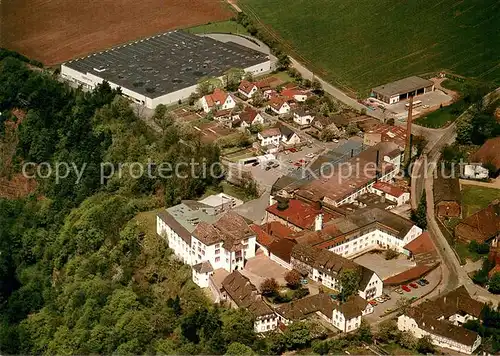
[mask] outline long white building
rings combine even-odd
[[[121,88],[122,94],[137,103],[144,105],[148,108],[153,109],[160,104],[168,105],[188,98],[196,89],[199,80],[205,77],[216,77],[222,79],[227,70],[233,68],[239,68],[256,75],[263,74],[271,70],[271,64],[269,56],[265,54],[232,42],[221,42],[208,37],[198,36],[181,31],[171,31],[112,48],[61,64],[61,77],[91,90],[104,81],[108,82],[112,88]]]
[[[471,298],[464,286],[462,286],[442,296],[435,300],[429,300],[417,306],[408,309],[405,313],[398,317],[398,329],[402,331],[410,331],[417,339],[428,335],[434,345],[467,354],[471,354],[478,348],[481,343],[481,338],[476,332],[466,329],[462,326],[466,321],[479,319],[484,304]]]

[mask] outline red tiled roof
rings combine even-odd
[[[281,132],[279,128],[270,128],[261,132],[260,134],[263,138],[264,137],[281,136]]]
[[[224,104],[229,94],[223,90],[219,88],[216,88],[212,94],[206,95],[205,94],[205,99],[209,107],[212,107],[218,103],[221,105]]]
[[[240,84],[238,89],[242,91],[247,94],[251,94],[250,93],[255,86],[256,86],[255,83],[250,82],[246,80],[242,80]]]
[[[428,232],[423,232],[422,234],[412,241],[403,247],[407,250],[411,252],[415,255],[418,254],[431,252],[435,251],[435,247],[432,241]]]
[[[500,264],[496,264],[498,265],[494,265],[496,266],[491,270],[490,271],[488,274],[489,279],[490,278],[493,277],[494,274],[499,273],[500,273]]]
[[[284,225],[276,221],[273,221],[262,225],[261,228],[272,236],[274,237],[281,238],[291,238],[291,236],[295,231]]]
[[[302,229],[309,229],[314,227],[316,216],[321,213],[323,214],[323,225],[334,217],[329,213],[323,212],[322,209],[318,209],[309,204],[296,199],[292,199],[288,201],[288,207],[282,210],[278,208],[278,203],[277,203],[265,209],[270,213]]]
[[[287,101],[286,98],[280,97],[272,97],[270,101],[270,106],[277,110],[279,110],[286,102]]]
[[[491,163],[494,165],[497,170],[500,169],[500,137],[498,137],[487,140],[476,153],[472,155],[472,162]]]
[[[420,278],[431,271],[439,265],[439,262],[432,265],[428,265],[418,264],[414,267],[410,269],[396,275],[390,277],[383,281],[384,285],[398,285],[406,283]]]
[[[305,91],[297,89],[286,89],[281,91],[281,95],[284,97],[288,98],[289,100],[293,100],[295,95],[307,95],[307,93]]]
[[[395,197],[399,197],[404,194],[404,191],[398,187],[386,182],[381,181],[377,181],[377,182],[373,184],[373,188],[377,189],[383,192]]]
[[[251,124],[259,113],[255,110],[251,108],[247,107],[246,110],[239,114],[239,116],[241,120],[246,122],[249,124]]]
[[[483,209],[463,220],[455,227],[455,234],[461,241],[468,241],[475,240],[479,242],[483,242],[495,236],[500,230],[500,200],[495,200],[487,207]]]
[[[270,235],[263,229],[260,226],[253,224],[249,227],[256,233],[256,239],[259,244],[268,248],[277,238],[274,237]]]
[[[286,239],[279,239],[271,244],[269,247],[269,252],[286,262],[290,262],[292,251],[296,243],[294,240]]]

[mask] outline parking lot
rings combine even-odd
[[[399,300],[403,298],[407,300],[417,299],[433,290],[440,281],[441,273],[441,268],[436,268],[424,277],[428,282],[430,283],[424,286],[417,285],[417,288],[409,287],[411,292],[402,291],[402,295],[394,291],[397,289],[402,289],[398,286],[384,288],[384,293],[388,294],[391,298],[391,299],[382,303],[378,303],[374,308],[374,312],[366,316],[367,320],[370,322],[376,322],[385,314],[397,309]]]
[[[280,166],[266,170],[267,163],[256,165],[258,166],[247,165],[253,176],[261,187],[270,188],[275,183],[278,178],[301,169],[302,164],[307,165],[309,164],[327,149],[324,144],[313,142],[310,147],[304,146],[299,150],[292,152],[295,150],[289,150],[281,152],[275,154],[276,158],[276,163]],[[342,140],[338,143],[329,143],[328,148],[329,149],[336,147],[346,140]]]
[[[375,252],[369,252],[362,255],[354,259],[354,262],[371,269],[376,272],[379,277],[383,280],[403,272],[415,266],[417,264],[413,261],[409,260],[406,256],[401,254],[396,258],[389,260],[385,260],[385,251],[379,251]]]

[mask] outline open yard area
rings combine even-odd
[[[400,254],[397,258],[389,260],[385,260],[385,252],[368,252],[354,259],[354,262],[371,269],[376,272],[381,279],[384,280],[391,276],[396,275],[409,269],[415,266],[415,262],[408,260],[406,256]]]
[[[2,34],[2,46],[19,52],[31,58],[41,61],[46,65],[54,65],[99,50],[103,50],[112,46],[178,28],[189,27],[216,21],[227,20],[233,15],[226,3],[221,0],[193,0],[187,2],[183,0],[153,0],[135,1],[127,0],[115,1],[109,0],[89,1],[39,0],[4,0],[2,4],[2,18],[0,30]]]
[[[463,186],[462,193],[462,201],[463,217],[465,218],[473,214],[489,205],[492,201],[496,199],[500,199],[500,189],[490,188],[475,186],[468,186]]]
[[[393,2],[389,0],[375,1],[333,0],[329,1],[285,0],[239,0],[238,5],[252,17],[257,16],[299,54],[307,60],[314,71],[339,86],[364,94],[372,87],[408,76],[446,70],[469,77],[475,77],[487,80],[498,81],[500,77],[500,67],[498,63],[498,53],[500,49],[500,32],[499,23],[500,3],[495,0],[476,1],[472,0],[459,1],[447,0],[432,3],[422,0]]]
[[[188,32],[196,34],[217,33],[225,33],[243,35],[249,35],[245,27],[241,25],[234,21],[229,20],[227,21],[213,22],[208,24],[204,24],[186,29]]]

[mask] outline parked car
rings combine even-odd
[[[406,292],[411,292],[411,289],[406,285],[402,285],[401,288],[403,290]]]
[[[373,306],[377,306],[378,305],[376,301],[375,300],[372,300],[368,302]]]
[[[334,144],[335,143],[339,143],[339,140],[337,139],[333,139]]]
[[[310,153],[306,155],[306,157],[311,158],[312,158],[316,155],[314,153]]]
[[[293,163],[293,160],[288,160],[288,163],[291,164]]]
[[[418,289],[418,285],[415,283],[411,283],[409,284],[412,288],[417,289]]]
[[[381,296],[387,300],[391,300],[391,299],[390,295],[386,294],[383,294],[383,296]]]
[[[254,166],[258,166],[260,164],[257,160],[257,162],[255,162],[251,165]]]
[[[265,171],[269,171],[272,167],[270,166],[266,166],[265,169]]]
[[[415,282],[417,283],[417,284],[421,286],[425,286],[426,284],[421,280],[419,280]]]
[[[385,301],[385,299],[381,297],[378,297],[374,299],[379,303],[384,303]]]
[[[276,168],[280,166],[280,164],[278,163],[274,163],[272,166],[272,168]]]
[[[298,151],[297,150],[296,148],[290,148],[289,151],[294,153]]]
[[[426,285],[430,283],[429,281],[423,278],[419,280],[423,282],[426,284]]]
[[[395,289],[394,291],[399,294],[403,294],[403,291],[399,288]]]

